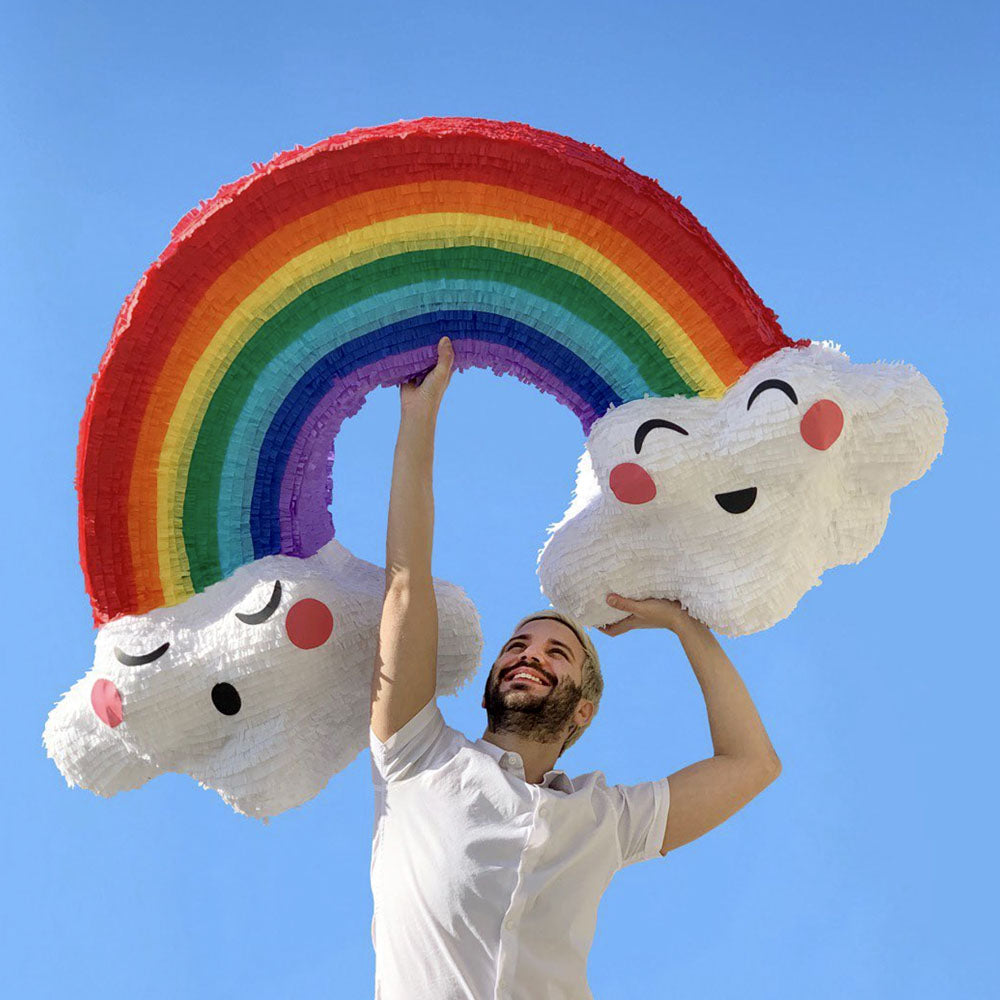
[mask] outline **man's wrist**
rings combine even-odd
[[[713,637],[712,633],[709,627],[700,621],[688,615],[685,620],[676,625],[673,630],[678,637],[682,642],[689,641],[698,641]]]
[[[417,398],[403,401],[401,405],[401,422],[411,425],[421,426],[432,429],[436,423],[440,404],[434,401]]]

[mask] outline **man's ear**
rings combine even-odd
[[[581,699],[574,714],[574,722],[577,726],[582,727],[588,725],[592,718],[595,712],[595,708],[594,703],[586,699]]]

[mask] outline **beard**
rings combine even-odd
[[[494,670],[487,679],[484,698],[489,730],[493,732],[504,731],[542,743],[550,743],[568,739],[573,727],[566,733],[567,724],[571,719],[582,696],[582,688],[569,677],[563,676],[555,686],[542,690],[500,690],[501,676]],[[505,676],[528,664],[520,664],[502,672]]]

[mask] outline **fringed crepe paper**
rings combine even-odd
[[[333,537],[330,517],[332,448],[338,428],[374,386],[395,384],[431,366],[441,335],[454,339],[459,364],[510,372],[556,396],[577,414],[585,431],[612,405],[650,395],[720,395],[756,361],[791,343],[722,251],[680,202],[598,149],[524,126],[466,119],[427,120],[353,132],[278,156],[186,216],[122,309],[84,415],[79,460],[82,560],[97,622],[178,603],[255,559],[274,554],[309,556]]]
[[[370,688],[384,587],[384,570],[353,556],[333,540],[310,558],[270,556],[237,570],[231,577],[180,605],[117,619],[98,631],[94,669],[73,687],[49,716],[44,735],[46,747],[68,781],[103,795],[137,787],[164,770],[189,774],[243,814],[267,818],[312,798],[367,745]],[[481,639],[476,609],[456,586],[436,581],[439,623],[438,691],[442,694],[457,690],[479,662]]]
[[[853,364],[834,346],[819,343],[781,351],[758,363],[720,399],[647,398],[617,407],[595,423],[579,468],[575,499],[540,556],[539,574],[548,599],[587,625],[605,625],[625,617],[606,604],[607,593],[676,598],[697,618],[721,633],[735,636],[763,630],[786,617],[827,568],[863,560],[879,542],[888,518],[891,493],[922,476],[941,449],[946,423],[940,398],[925,377],[910,366],[899,364]]]
[[[880,538],[889,493],[924,471],[940,448],[944,411],[926,380],[910,369],[850,365],[842,355],[788,338],[722,250],[677,199],[595,147],[518,124],[471,119],[427,119],[349,133],[279,155],[187,215],[122,307],[87,403],[78,452],[81,563],[99,630],[94,667],[52,711],[45,744],[68,780],[108,796],[165,770],[189,773],[247,815],[270,816],[311,797],[365,745],[369,680],[382,593],[382,571],[356,559],[331,539],[332,462],[337,431],[376,386],[396,385],[430,369],[442,334],[453,338],[459,368],[482,367],[529,382],[572,409],[589,439],[574,502],[546,547],[539,569],[546,594],[593,625],[613,620],[604,592],[679,598],[723,632],[752,631],[785,615],[826,566],[863,557]],[[439,583],[441,691],[453,690],[476,669],[482,640],[475,611],[458,588]],[[769,377],[796,385],[797,402],[760,384]]]

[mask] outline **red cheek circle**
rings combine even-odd
[[[651,501],[656,496],[656,486],[650,474],[642,467],[634,463],[623,463],[614,467],[611,471],[609,479],[610,488],[618,500],[624,503],[636,505]]]
[[[306,598],[296,602],[287,613],[285,621],[286,632],[294,645],[302,649],[311,649],[320,646],[327,641],[333,631],[333,616],[328,607],[321,601],[311,598]]]
[[[123,720],[122,702],[120,693],[112,682],[106,679],[99,679],[94,684],[91,691],[91,703],[94,710],[99,719],[111,728],[117,727]]]
[[[802,418],[800,426],[800,433],[805,442],[816,450],[827,450],[839,437],[844,427],[844,414],[838,404],[828,399],[822,399],[812,405]]]

